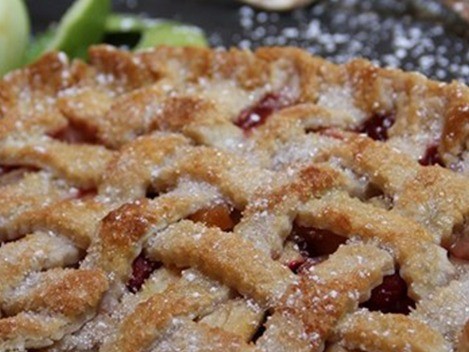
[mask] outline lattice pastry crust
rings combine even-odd
[[[417,74],[378,68],[362,59],[338,66],[294,48],[262,48],[255,52],[163,47],[131,54],[105,45],[90,48],[89,63],[68,60],[63,53],[49,53],[31,66],[8,74],[0,83],[0,351],[82,351],[121,352],[154,351],[467,351],[469,347],[469,88],[458,82],[447,84],[430,81]]]

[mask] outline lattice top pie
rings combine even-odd
[[[68,60],[64,54],[49,53],[30,67],[9,74],[0,84],[0,339],[0,350],[135,352],[140,351],[469,351],[469,88],[461,83],[436,83],[416,74],[377,68],[362,59],[338,66],[293,48],[264,48],[254,52],[165,47],[133,54],[104,45],[90,49],[90,63]]]

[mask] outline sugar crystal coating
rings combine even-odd
[[[304,351],[338,348],[387,351],[412,349],[446,351],[466,342],[461,332],[469,316],[464,307],[467,263],[462,256],[469,202],[466,160],[468,88],[460,83],[442,84],[414,74],[375,67],[362,59],[338,66],[294,48],[263,48],[256,52],[164,47],[132,53],[101,45],[90,50],[90,63],[65,60],[64,55],[51,53],[33,65],[10,74],[0,84],[0,242],[0,313],[0,350],[44,348],[49,351],[233,350]],[[436,140],[439,157],[449,169],[417,163]],[[359,306],[390,312],[389,305],[400,305],[408,315],[370,311]]]

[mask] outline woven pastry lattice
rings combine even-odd
[[[469,233],[469,88],[459,83],[446,84],[430,81],[420,75],[377,68],[362,59],[338,66],[293,48],[262,48],[255,53],[188,48],[160,48],[133,54],[104,45],[90,49],[90,63],[68,60],[63,54],[49,53],[30,67],[9,74],[0,83],[0,348],[4,351],[323,351],[467,351],[469,347]]]

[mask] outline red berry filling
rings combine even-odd
[[[162,265],[158,262],[154,262],[147,258],[141,253],[134,261],[132,265],[132,274],[127,284],[127,287],[131,292],[136,293],[140,289],[144,282],[151,274],[156,269]]]
[[[10,166],[4,165],[6,166],[0,166],[0,176],[7,174],[14,170],[20,168],[16,166]]]
[[[263,335],[266,330],[266,328],[265,326],[267,322],[271,315],[271,313],[267,312],[266,312],[261,323],[256,331],[252,337],[251,340],[252,343],[256,343],[259,338]]]
[[[312,258],[307,258],[302,261],[294,261],[288,264],[288,266],[295,274],[299,274],[308,273],[309,269],[317,265],[326,260],[327,260],[328,256],[324,255],[325,256],[320,256]]]
[[[243,129],[243,130],[248,131],[253,128],[263,124],[270,115],[275,112],[290,105],[291,101],[286,97],[276,93],[268,93],[259,101],[254,105],[243,110],[240,114],[235,122],[235,124]]]
[[[376,114],[372,116],[372,117],[365,121],[359,129],[359,133],[365,133],[371,138],[375,140],[384,141],[388,139],[388,135],[387,130],[393,125],[395,121],[395,116],[392,114]]]
[[[457,240],[449,247],[449,252],[453,257],[458,259],[463,260],[469,261],[469,238],[461,238]]]
[[[154,199],[159,196],[159,192],[154,189],[153,187],[149,187],[146,192],[145,197],[149,199]]]
[[[192,214],[188,218],[193,221],[202,223],[209,227],[217,227],[224,231],[231,231],[234,227],[239,221],[241,216],[239,211],[237,209],[233,208],[226,204],[219,204],[207,209],[202,209]]]
[[[22,171],[32,172],[39,171],[39,169],[33,166],[29,166],[9,165],[2,165],[4,166],[0,166],[0,176],[3,176],[11,172],[15,171],[19,171],[24,170]]]
[[[361,307],[365,307],[372,311],[380,311],[383,313],[393,313],[408,314],[411,308],[415,308],[415,303],[407,294],[407,283],[400,277],[398,273],[384,277],[382,284],[374,288],[372,291],[370,299],[362,304]]]
[[[91,197],[93,197],[97,195],[97,189],[79,189],[76,198],[79,199]]]
[[[71,144],[80,144],[84,143],[93,144],[97,143],[97,139],[96,132],[91,130],[87,126],[83,126],[69,122],[69,124],[63,129],[51,135],[51,137],[60,141]]]
[[[304,259],[300,259],[298,260],[294,260],[288,263],[288,266],[291,271],[295,273],[298,273],[299,270],[302,265],[305,264],[305,260]]]
[[[338,235],[330,231],[321,229],[304,227],[296,225],[294,225],[291,236],[293,241],[298,245],[302,259],[291,261],[288,265],[291,270],[296,273],[300,272],[307,267],[317,264],[326,259],[328,255],[334,253],[341,244],[345,243],[346,239],[345,237]]]
[[[429,147],[428,147],[424,155],[424,156],[419,159],[419,163],[424,166],[435,165],[439,165],[443,167],[445,166],[443,161],[440,156],[438,150],[438,145],[433,145]]]
[[[330,231],[322,229],[313,228],[298,226],[294,226],[292,234],[295,241],[298,245],[302,254],[310,258],[313,258],[331,254],[335,252],[341,244],[345,243],[346,239],[345,237],[338,235]]]
[[[4,186],[8,185],[13,184],[21,180],[27,173],[32,173],[40,170],[36,168],[31,166],[0,166],[0,186]]]

